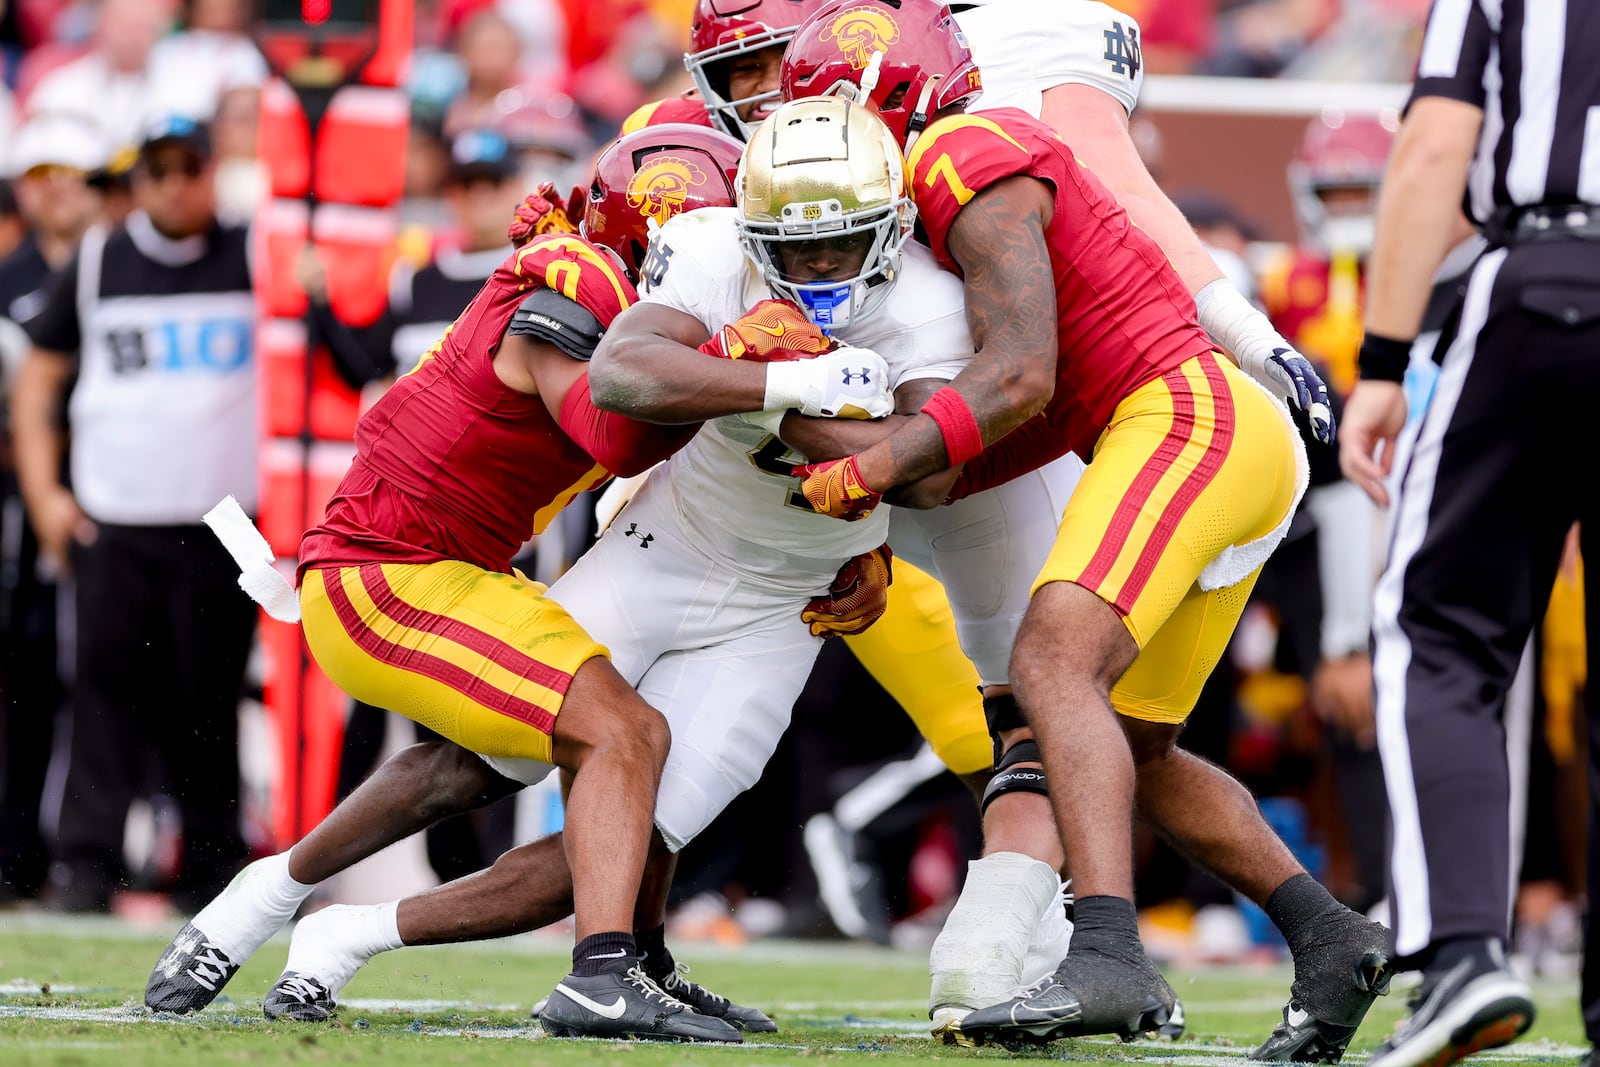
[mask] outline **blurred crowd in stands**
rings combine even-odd
[[[682,62],[694,0],[421,0],[408,79],[411,123],[392,305],[380,328],[344,337],[341,371],[373,390],[414,361],[453,313],[438,311],[445,282],[482,279],[507,249],[503,230],[521,196],[545,180],[564,190],[586,183],[589,162],[637,106],[690,87]],[[251,0],[0,0],[0,397],[10,393],[31,341],[23,329],[90,225],[120,223],[148,192],[134,180],[154,120],[189,119],[210,128],[205,153],[221,223],[247,225],[266,187],[256,156],[255,115],[268,68],[250,39]],[[678,872],[677,934],[730,941],[781,933],[920,942],[932,937],[976,848],[976,816],[965,788],[927,759],[905,718],[842,648],[827,647],[767,777],[688,850]],[[1282,835],[1344,902],[1382,909],[1385,799],[1373,738],[1364,622],[1340,612],[1340,592],[1365,594],[1378,553],[1357,551],[1354,564],[1324,562],[1314,528],[1326,513],[1362,507],[1359,496],[1307,512],[1299,535],[1284,546],[1184,736],[1185,745],[1230,769],[1253,789]],[[181,809],[157,758],[130,788],[140,799],[127,836],[130,864],[87,874],[64,867],[58,835],[75,659],[67,567],[27,525],[5,435],[0,435],[0,776],[0,901],[75,910],[107,910],[138,894],[185,888],[173,905],[205,900],[229,870],[182,882]],[[1362,237],[1394,121],[1333,114],[1310,120],[1300,156],[1285,176],[1303,225],[1298,244],[1267,244],[1225,188],[1180,191],[1179,203],[1236,277],[1342,391],[1350,388],[1360,327]],[[1411,76],[1427,0],[1108,0],[1141,22],[1145,73],[1403,82]],[[1565,569],[1524,690],[1533,710],[1517,952],[1548,972],[1574,966],[1581,896],[1581,751],[1583,636],[1574,557]],[[1226,960],[1274,955],[1269,924],[1155,840],[1142,840],[1139,897],[1153,954]],[[485,865],[531,823],[508,806],[433,835],[427,856],[445,879]],[[374,709],[356,709],[348,726],[341,789],[353,787],[404,723]],[[268,852],[261,796],[270,757],[244,752],[244,843]],[[546,576],[583,548],[593,523],[580,509],[536,561]],[[1380,518],[1360,510],[1346,541],[1381,537]],[[315,298],[322,266],[311,256],[300,263],[300,281]],[[1321,603],[1309,603],[1297,576],[1320,574]],[[239,746],[266,747],[247,723]],[[1337,483],[1335,456],[1313,457]]]

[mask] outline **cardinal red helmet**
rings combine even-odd
[[[739,107],[771,100],[775,106],[779,95],[776,91],[738,99],[730,99],[730,71],[737,56],[788,43],[798,25],[824,4],[824,0],[698,0],[691,30],[691,50],[684,59],[699,94],[705,102],[713,122],[718,128],[744,142],[759,120],[746,123],[738,114]]]
[[[622,137],[602,152],[598,159],[581,228],[584,238],[616,251],[633,275],[638,276],[653,227],[684,211],[735,204],[736,177],[743,146],[729,136],[706,127],[681,124],[664,124],[646,127]]]
[[[1288,167],[1289,183],[1304,240],[1327,255],[1340,250],[1363,256],[1370,251],[1375,231],[1376,195],[1399,123],[1394,113],[1354,114],[1328,108],[1308,125],[1298,154]]]
[[[974,99],[981,91],[981,78],[965,40],[947,5],[933,0],[833,0],[800,25],[786,51],[781,73],[783,97],[789,100],[822,95],[844,95],[869,102],[906,149],[936,111]]]

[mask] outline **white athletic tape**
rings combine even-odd
[[[231,494],[202,516],[203,522],[212,529],[241,571],[239,586],[273,618],[281,622],[296,623],[302,618],[296,591],[276,568],[274,555],[268,543]]]

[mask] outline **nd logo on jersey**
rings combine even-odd
[[[887,10],[872,4],[844,10],[829,23],[822,36],[824,41],[837,41],[841,52],[846,56],[853,70],[865,70],[874,52],[885,51],[900,39],[900,28]]]
[[[655,156],[635,173],[627,188],[627,203],[643,215],[663,224],[683,205],[690,190],[704,185],[706,181],[705,173],[695,162],[679,156],[662,154]]]

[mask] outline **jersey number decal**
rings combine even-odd
[[[935,187],[935,179],[942,179],[960,205],[966,205],[975,194],[973,190],[966,186],[957,173],[953,161],[948,153],[942,153],[929,168],[923,183],[931,190]]]
[[[793,462],[785,459],[790,450],[786,444],[775,435],[770,435],[748,454],[751,463],[762,472],[775,476],[793,479]],[[787,492],[786,506],[809,512],[814,510],[804,496],[797,490],[792,489]]]
[[[651,240],[645,260],[640,269],[640,276],[645,288],[659,286],[663,280],[673,254],[673,249],[658,240]]]
[[[1142,55],[1137,24],[1128,30],[1120,21],[1114,21],[1104,33],[1106,48],[1104,56],[1114,74],[1124,75],[1131,80],[1138,76],[1142,63]]]
[[[551,262],[547,269],[546,284],[548,288],[575,302],[578,298],[578,288],[582,269],[578,263],[567,261]]]

